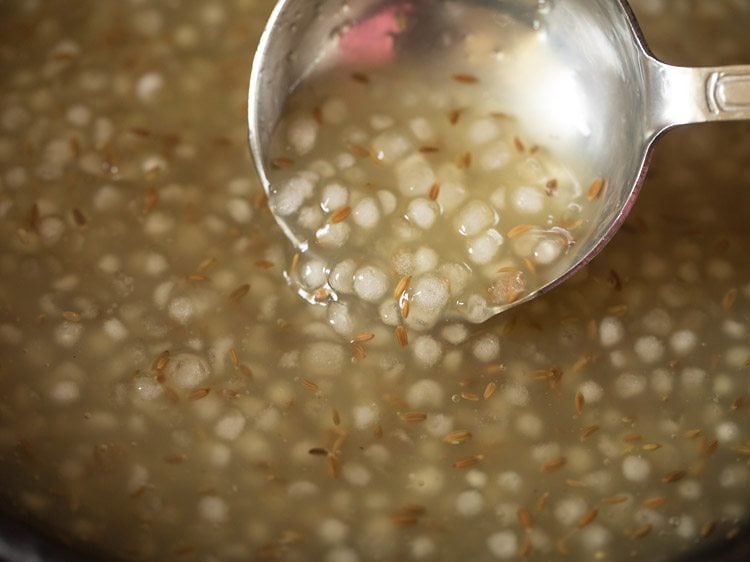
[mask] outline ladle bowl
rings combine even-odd
[[[589,235],[575,244],[570,265],[555,278],[529,292],[512,305],[523,303],[563,282],[591,260],[611,240],[632,207],[645,178],[652,147],[662,133],[678,125],[710,121],[750,119],[750,66],[694,68],[672,66],[656,59],[649,50],[628,4],[621,0],[280,0],[272,13],[256,53],[249,88],[249,142],[260,178],[267,193],[272,189],[267,174],[271,138],[287,97],[307,76],[332,67],[355,64],[396,64],[410,56],[441,57],[470,33],[495,36],[497,56],[513,62],[511,80],[506,76],[497,94],[502,104],[519,117],[521,125],[547,146],[573,170],[607,178],[601,211]],[[393,22],[406,13],[411,24],[397,27],[375,24],[390,16]],[[282,220],[277,221],[297,247],[302,244]]]

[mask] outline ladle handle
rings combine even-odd
[[[653,133],[657,134],[676,125],[714,121],[737,120],[750,120],[750,65],[693,68],[672,66],[650,58],[647,69],[651,100],[651,118],[653,126]]]

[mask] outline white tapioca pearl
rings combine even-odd
[[[491,171],[500,169],[504,167],[511,161],[512,155],[512,150],[506,141],[497,141],[488,146],[480,152],[479,159],[479,165],[486,171]]]
[[[622,373],[615,381],[615,390],[622,398],[632,398],[642,393],[646,388],[647,382],[644,376],[631,373]]]
[[[430,379],[422,379],[409,387],[406,398],[410,406],[414,408],[438,408],[442,405],[444,398],[443,390],[441,385],[435,381]]]
[[[469,485],[475,488],[481,488],[485,487],[488,481],[488,477],[486,473],[476,469],[473,469],[466,473],[466,480]]]
[[[168,311],[170,317],[177,322],[184,325],[188,323],[192,318],[195,312],[194,306],[192,300],[187,297],[178,297],[170,301]]]
[[[723,321],[722,328],[723,333],[730,337],[737,339],[740,339],[746,336],[747,332],[747,328],[740,322],[730,319]]]
[[[415,117],[409,123],[409,128],[416,139],[422,142],[428,142],[434,140],[435,136],[435,133],[432,125],[428,119],[421,117]]]
[[[441,332],[443,339],[452,344],[457,345],[461,343],[467,339],[469,333],[467,327],[462,324],[451,324],[444,327]]]
[[[482,362],[489,362],[497,358],[500,348],[499,338],[493,334],[486,334],[473,343],[472,350],[475,357]]]
[[[624,335],[624,328],[620,320],[615,317],[606,317],[600,322],[599,329],[600,343],[607,348],[615,345],[621,341]]]
[[[380,304],[378,308],[379,317],[384,324],[388,326],[396,326],[400,323],[401,317],[398,302],[394,299],[387,299]]]
[[[413,538],[409,546],[412,558],[418,560],[427,558],[433,556],[437,549],[433,540],[429,537],[423,535]]]
[[[499,132],[499,129],[496,123],[490,119],[485,118],[476,120],[470,125],[468,133],[468,139],[471,145],[477,145],[486,143],[496,138]]]
[[[532,215],[540,213],[544,209],[545,194],[537,188],[529,186],[521,186],[514,190],[511,197],[511,202],[514,209],[520,213]]]
[[[92,111],[86,106],[81,104],[77,104],[70,107],[66,113],[66,117],[68,121],[75,126],[79,127],[83,127],[89,124],[92,116]]]
[[[501,186],[493,191],[490,197],[490,203],[496,210],[501,211],[505,209],[507,205],[507,189],[505,186]]]
[[[635,352],[642,361],[648,364],[654,363],[658,361],[663,357],[664,351],[664,345],[656,336],[645,336],[637,339],[634,346],[635,348]]]
[[[80,389],[78,383],[68,380],[62,380],[56,382],[51,385],[49,392],[50,397],[58,403],[67,404],[74,402],[80,397]]]
[[[441,344],[436,340],[429,336],[419,336],[413,343],[412,350],[416,361],[423,366],[430,367],[438,363],[442,355],[443,350]]]
[[[328,322],[338,334],[345,336],[351,336],[354,328],[352,318],[347,305],[340,302],[333,302],[328,305]]]
[[[356,225],[365,229],[371,229],[378,225],[380,218],[380,210],[375,199],[371,197],[365,197],[358,202],[354,207],[352,213],[352,218]]]
[[[225,522],[228,516],[229,510],[228,504],[222,499],[217,496],[206,496],[201,498],[198,505],[199,512],[202,518],[212,523],[217,524]]]
[[[54,331],[54,338],[56,342],[59,345],[67,348],[72,347],[77,344],[83,332],[83,325],[79,323],[67,322],[63,322],[56,327]]]
[[[341,223],[329,224],[317,230],[316,237],[321,246],[331,248],[340,248],[347,242],[351,233],[351,227],[347,224],[343,222],[339,222]]]
[[[417,278],[412,284],[410,291],[410,314],[408,320],[409,324],[424,328],[431,327],[440,318],[440,314],[447,304],[450,296],[448,282],[439,277],[430,274]]]
[[[431,248],[422,245],[414,254],[414,273],[419,274],[426,273],[433,270],[438,265],[439,257],[436,251]]]
[[[299,266],[299,272],[300,278],[304,285],[309,289],[315,289],[324,285],[327,279],[327,264],[321,260],[312,257]]]
[[[139,99],[144,102],[151,102],[155,100],[165,84],[163,76],[159,73],[155,72],[149,72],[140,77],[136,85],[136,94]]]
[[[472,262],[481,265],[487,264],[494,259],[504,242],[503,236],[494,229],[490,229],[486,233],[476,237],[469,242],[467,246],[467,251]]]
[[[568,497],[557,502],[554,508],[554,513],[557,520],[564,525],[570,525],[575,523],[585,514],[588,509],[586,502],[580,497]]]
[[[444,263],[439,267],[438,272],[440,276],[448,281],[449,289],[451,296],[457,297],[461,295],[465,289],[471,277],[471,273],[467,266],[457,263]]]
[[[338,183],[332,183],[327,185],[322,189],[321,196],[321,208],[326,212],[331,212],[344,206],[347,204],[349,196],[349,192],[347,188]]]
[[[447,416],[444,414],[436,414],[428,417],[424,424],[424,426],[427,432],[434,437],[439,438],[443,437],[452,430],[454,426],[454,422],[452,418]]]
[[[523,481],[521,477],[518,473],[511,471],[506,471],[499,474],[497,478],[497,483],[500,488],[508,492],[517,493],[521,491],[523,485]]]
[[[321,159],[317,159],[312,162],[308,165],[308,169],[319,177],[321,178],[328,179],[332,177],[336,174],[336,169],[331,162]]]
[[[369,470],[361,464],[352,462],[346,462],[342,469],[342,475],[345,480],[352,485],[361,487],[367,485],[371,479],[371,474]]]
[[[376,159],[387,164],[394,162],[411,151],[413,147],[411,142],[404,136],[398,132],[393,130],[383,132],[374,138],[372,142],[372,150]]]
[[[727,421],[719,424],[716,429],[716,437],[721,444],[725,444],[732,443],[738,440],[741,434],[740,430],[737,424],[731,421]]]
[[[542,420],[537,416],[528,412],[524,412],[517,417],[515,425],[519,433],[531,438],[536,439],[542,437],[543,425]]]
[[[333,124],[340,124],[347,116],[348,112],[348,108],[345,101],[340,98],[330,98],[321,106],[321,114],[322,118],[326,123]]]
[[[388,287],[388,279],[385,273],[379,269],[373,266],[366,266],[357,270],[354,275],[354,290],[358,297],[369,302],[376,302],[383,298],[387,291]]]
[[[130,334],[124,324],[118,318],[110,318],[104,322],[103,327],[104,332],[114,341],[122,341]]]
[[[644,315],[642,322],[644,327],[650,332],[660,336],[667,336],[672,330],[673,321],[669,313],[664,308],[655,308]]]
[[[540,265],[548,265],[553,263],[562,255],[565,245],[565,244],[561,238],[556,236],[542,238],[536,245],[533,252],[534,261]]]
[[[378,199],[383,210],[383,213],[387,215],[392,213],[395,211],[397,204],[397,199],[395,195],[391,192],[386,190],[380,190],[377,194]]]
[[[460,183],[452,181],[445,181],[441,183],[439,192],[436,200],[443,210],[446,215],[450,214],[454,211],[461,205],[468,195],[468,191],[464,185]]]
[[[379,410],[376,404],[368,404],[366,405],[360,405],[353,408],[352,415],[355,427],[360,430],[366,429],[375,425],[379,418]]]
[[[335,164],[339,171],[345,171],[350,169],[354,167],[357,161],[354,155],[348,152],[342,152],[337,155],[334,159]],[[348,179],[351,180],[351,178]]]
[[[349,531],[349,526],[335,518],[328,518],[321,522],[318,528],[318,534],[324,542],[335,544],[344,541]]]
[[[518,541],[516,535],[511,531],[501,531],[490,535],[487,539],[487,545],[490,552],[495,558],[502,559],[510,559],[516,557],[518,550]]]
[[[677,492],[683,498],[690,500],[696,500],[700,498],[702,494],[702,487],[699,481],[692,479],[687,479],[678,483]]]
[[[407,216],[411,223],[424,230],[430,229],[434,224],[438,216],[437,203],[424,198],[417,198],[410,201],[407,210]]]
[[[343,294],[350,294],[354,292],[354,274],[356,270],[356,264],[354,260],[349,259],[338,263],[333,269],[329,277],[329,281],[332,288],[336,291]]]
[[[369,123],[372,128],[378,131],[382,131],[391,127],[395,124],[395,119],[387,115],[381,114],[375,114],[370,117]]]
[[[244,429],[246,424],[246,418],[238,411],[233,411],[223,416],[216,424],[214,428],[215,435],[220,438],[229,441],[233,441],[237,439]]]
[[[586,381],[579,386],[579,391],[583,396],[586,403],[595,403],[599,401],[602,397],[604,392],[602,387],[597,383],[593,381]]]
[[[310,204],[301,207],[298,212],[296,219],[298,224],[301,228],[313,231],[319,228],[325,219],[323,212],[318,206]]]
[[[685,367],[681,373],[682,386],[689,390],[700,390],[707,378],[707,373],[703,369],[695,367]]]
[[[674,333],[670,338],[670,346],[675,354],[682,356],[686,355],[693,351],[697,343],[697,335],[691,330],[681,330]]]
[[[436,179],[435,174],[425,157],[420,154],[414,154],[402,160],[396,166],[396,174],[398,186],[403,195],[413,196],[427,195]]]
[[[302,353],[302,363],[312,375],[327,376],[333,376],[342,371],[346,356],[343,347],[335,343],[327,342],[316,342],[305,347]]]
[[[590,525],[589,525],[581,531],[581,540],[588,551],[591,552],[597,551],[607,546],[611,538],[611,533],[603,526],[595,523]]]
[[[66,229],[66,226],[64,222],[60,217],[54,216],[48,216],[41,219],[38,223],[37,230],[44,244],[49,247],[58,243],[62,237]]]
[[[253,210],[250,204],[246,199],[240,198],[233,198],[227,202],[226,207],[227,211],[234,221],[241,224],[245,224],[249,222],[253,215]]]
[[[293,214],[298,211],[304,202],[312,195],[314,186],[312,181],[304,177],[296,176],[282,183],[277,190],[273,192],[270,198],[271,206],[274,213],[279,216],[285,217]]]
[[[485,231],[496,223],[497,219],[495,212],[484,202],[478,200],[474,200],[467,203],[460,211],[454,220],[454,224],[459,234],[469,237],[475,236]]]
[[[482,510],[484,506],[484,502],[482,494],[476,490],[467,490],[458,494],[455,504],[457,513],[464,517],[471,517],[479,514]]]
[[[287,140],[298,155],[302,155],[306,154],[312,150],[316,143],[318,134],[319,126],[313,116],[303,115],[295,118],[289,123],[287,131]]]
[[[648,460],[638,456],[629,455],[622,461],[622,472],[626,479],[633,482],[643,482],[648,479],[651,473],[651,466]]]

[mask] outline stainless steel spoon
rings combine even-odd
[[[671,66],[656,59],[648,49],[629,5],[623,0],[280,0],[272,13],[255,56],[249,87],[249,142],[260,178],[267,193],[271,189],[266,171],[271,137],[287,97],[306,76],[320,69],[350,64],[352,59],[372,57],[372,64],[393,64],[417,50],[428,56],[440,57],[470,33],[501,35],[514,28],[513,44],[503,46],[503,54],[517,58],[511,87],[497,93],[505,106],[519,116],[523,126],[554,149],[557,155],[608,179],[601,215],[591,235],[574,246],[572,265],[557,278],[523,296],[513,306],[529,300],[563,282],[591,260],[611,239],[629,213],[644,180],[652,148],[661,134],[674,126],[708,121],[750,119],[750,66],[691,68]],[[385,26],[373,35],[371,22],[384,14],[408,14],[413,24],[395,29]],[[351,40],[365,27],[371,30],[363,45]],[[277,221],[294,244],[302,245],[282,220]]]

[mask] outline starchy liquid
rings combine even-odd
[[[296,253],[278,228],[250,166],[245,124],[248,61],[273,2],[252,0],[163,2],[105,0],[64,3],[23,0],[0,3],[0,495],[3,506],[75,545],[133,560],[321,560],[328,562],[412,560],[668,560],[711,544],[737,541],[750,506],[750,386],[750,263],[747,259],[750,149],[747,124],[722,124],[674,131],[659,144],[643,195],[623,228],[601,256],[564,287],[480,325],[456,318],[400,333],[379,318],[350,310],[348,330],[332,316],[337,309],[302,302],[284,280]],[[746,2],[645,1],[634,2],[654,49],[671,62],[700,65],[748,61],[750,13]],[[532,142],[503,120],[505,142],[517,135],[527,150],[510,152],[514,163],[530,157]],[[442,111],[435,111],[436,130],[451,127]],[[466,112],[455,127],[485,118]],[[402,278],[389,270],[388,295]],[[548,168],[542,177],[571,182]],[[591,178],[578,180],[585,195]]]

